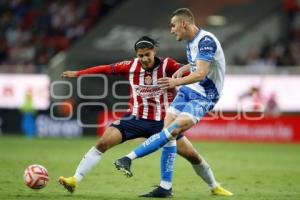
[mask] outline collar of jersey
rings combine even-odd
[[[202,29],[200,27],[198,31],[196,34],[193,38],[193,39],[188,42],[191,43],[197,38],[197,37],[200,33]]]
[[[154,60],[155,58],[155,60],[153,68],[149,70],[145,70],[142,66],[142,70],[143,69],[146,71],[151,72],[152,71],[161,64],[161,59],[160,58],[155,56]]]

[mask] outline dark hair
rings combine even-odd
[[[189,23],[194,23],[194,16],[191,10],[187,8],[180,8],[176,10],[172,13],[171,18],[175,16],[180,16],[185,18],[189,20],[191,22]]]
[[[138,49],[144,48],[153,49],[154,47],[158,47],[158,41],[147,36],[142,36],[142,37],[138,39],[135,43],[134,48],[136,52],[137,50]]]

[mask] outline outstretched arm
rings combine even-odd
[[[112,67],[109,65],[99,65],[101,66],[91,67],[83,70],[77,71],[67,71],[63,72],[61,76],[64,78],[74,78],[82,75],[89,74],[108,74],[112,73]]]
[[[196,63],[197,68],[195,72],[192,73],[187,76],[180,78],[162,78],[158,80],[158,84],[159,84],[161,89],[169,89],[173,88],[177,86],[190,84],[204,80],[209,71],[209,69],[210,63],[206,61],[201,60],[197,60]]]

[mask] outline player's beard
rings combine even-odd
[[[175,39],[178,41],[182,41],[182,39],[178,34],[174,34]]]

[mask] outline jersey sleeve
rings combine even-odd
[[[98,65],[100,66],[91,67],[78,71],[77,71],[76,75],[77,77],[82,75],[91,74],[110,74],[111,72],[111,66],[109,65]]]
[[[108,65],[101,65],[88,68],[81,70],[76,73],[76,76],[79,76],[87,74],[104,74],[108,75],[112,74],[116,75],[119,74],[123,75],[127,75],[129,72],[130,67],[133,61],[121,61],[123,62],[119,62]]]
[[[214,39],[210,36],[206,35],[199,41],[198,46],[198,53],[196,59],[197,60],[203,60],[209,62],[211,62],[215,54],[217,49],[217,45]]]
[[[183,65],[179,63],[173,59],[172,58],[168,58],[168,62],[166,68],[166,73],[168,77],[171,77],[179,68],[183,66]]]
[[[129,60],[131,61],[123,61],[115,63],[110,65],[111,66],[112,74],[118,74],[125,75],[129,74],[130,68],[131,64],[132,66],[133,60]]]

